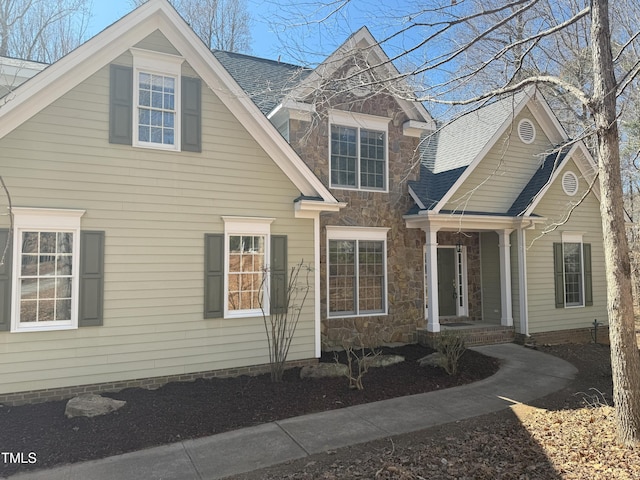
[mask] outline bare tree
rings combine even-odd
[[[90,16],[88,0],[0,0],[0,56],[7,56],[41,62],[51,63],[75,48],[84,41]]]
[[[637,54],[640,38],[636,5],[623,14],[633,17],[612,36],[611,21],[623,13],[611,10],[608,0],[572,0],[565,2],[547,2],[543,0],[511,0],[504,2],[425,0],[415,4],[414,12],[380,15],[381,22],[391,19],[401,20],[393,31],[386,29],[387,36],[379,42],[391,55],[391,62],[405,66],[402,74],[380,77],[375,74],[385,65],[362,63],[369,79],[359,87],[385,88],[397,95],[404,95],[394,87],[402,80],[421,79],[411,84],[421,87],[418,100],[437,105],[473,108],[505,95],[511,95],[530,85],[550,87],[571,99],[570,105],[583,115],[585,126],[581,138],[591,135],[598,163],[598,179],[601,195],[600,203],[604,243],[612,364],[618,435],[622,442],[629,445],[640,443],[640,358],[635,336],[631,279],[631,268],[626,233],[621,168],[619,121],[621,109],[617,99],[636,86],[640,65]],[[356,7],[356,0],[336,0],[322,4],[314,10],[315,18],[323,19],[311,26],[319,31],[327,18],[341,16],[347,7]],[[498,80],[474,89],[468,88],[473,79],[501,66],[504,70]],[[554,57],[576,34],[580,34],[579,55],[571,58]],[[553,57],[557,62],[556,68],[544,68],[539,62]],[[502,36],[499,42],[495,38],[506,26],[512,33],[511,38]],[[351,78],[363,78],[361,69]],[[471,57],[474,63],[460,68]]]
[[[245,0],[169,0],[195,32],[209,48],[237,52],[249,52],[251,42],[250,19]],[[131,0],[132,6],[139,6],[148,0]]]

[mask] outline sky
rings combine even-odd
[[[276,59],[295,64],[307,64],[320,61],[342,44],[350,34],[364,25],[369,26],[376,38],[384,38],[390,25],[398,26],[397,16],[388,12],[400,12],[407,9],[410,2],[406,0],[361,0],[350,2],[336,14],[330,16],[331,10],[318,8],[319,2],[301,2],[297,0],[245,0],[251,17],[252,47],[250,52],[244,52],[263,58]],[[132,10],[131,0],[93,0],[92,16],[88,33],[90,38]],[[382,9],[388,14],[383,18],[379,15]],[[331,19],[322,22],[316,21],[327,16]]]
[[[277,40],[276,35],[270,32],[267,23],[262,19],[264,14],[267,13],[269,5],[265,2],[259,0],[248,2],[250,10],[252,14],[252,45],[253,49],[250,53],[257,56],[267,58],[277,58],[276,47]],[[92,16],[88,33],[90,38],[119,19],[127,14],[133,9],[130,0],[93,0]]]

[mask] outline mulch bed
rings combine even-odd
[[[402,347],[382,349],[384,354],[405,355],[405,362],[384,368],[373,368],[363,377],[364,391],[349,390],[347,378],[299,379],[299,369],[287,370],[283,383],[271,383],[269,375],[220,379],[202,379],[191,382],[170,383],[156,390],[134,388],[103,395],[128,402],[121,410],[101,417],[67,419],[64,414],[66,401],[62,401],[12,407],[0,405],[0,452],[35,452],[38,462],[31,464],[0,463],[0,475],[10,475],[17,472],[101,458],[192,438],[201,437],[290,417],[456,386],[476,381],[491,375],[500,367],[497,360],[468,350],[461,359],[461,370],[457,376],[449,376],[440,368],[418,366],[416,360],[434,351],[423,346],[409,345]],[[333,354],[325,354],[321,361],[333,362]]]
[[[232,477],[228,480],[350,480],[357,479],[394,480],[488,480],[500,479],[527,480],[640,480],[640,447],[623,447],[617,443],[612,404],[612,387],[609,345],[581,345],[566,344],[553,346],[540,346],[539,350],[562,358],[574,364],[579,370],[577,377],[563,389],[527,404],[521,404],[492,413],[419,431],[317,454],[290,462]]]

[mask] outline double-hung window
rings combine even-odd
[[[333,110],[330,114],[330,187],[335,188],[343,188],[378,191],[388,191],[388,152],[387,141],[389,120],[384,118]]]
[[[137,49],[131,49],[133,56],[133,118],[134,126],[133,131],[134,135],[133,144],[136,146],[165,149],[180,150],[180,132],[181,66],[183,59],[175,56]]]
[[[388,229],[371,227],[347,227],[327,226],[328,273],[328,317],[357,316],[377,314],[385,314],[387,309],[386,237]]]
[[[560,308],[567,307],[580,307],[592,305],[591,244],[583,243],[582,234],[562,233],[562,243],[554,243],[554,264],[556,299],[556,307]]]
[[[77,328],[78,324],[79,257],[80,241],[80,218],[84,212],[80,210],[64,210],[21,208],[14,208],[13,273],[14,271],[12,317],[12,331],[25,331],[52,330]]]
[[[274,218],[223,217],[225,224],[225,286],[226,296],[224,317],[240,317],[261,315],[262,309],[269,312],[269,282],[268,267],[270,236],[270,225]]]

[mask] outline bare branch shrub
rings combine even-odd
[[[310,289],[310,276],[313,268],[302,260],[290,269],[284,295],[284,304],[281,308],[265,311],[264,295],[269,296],[273,285],[268,281],[269,273],[266,269],[262,275],[260,306],[262,313],[268,344],[271,379],[274,382],[281,382],[283,375],[286,361],[289,351],[304,305]]]
[[[361,341],[359,346],[354,345],[354,342],[343,342],[343,346],[347,359],[348,372],[346,375],[349,381],[349,388],[351,389],[364,390],[363,377],[368,371],[371,362],[365,361],[365,359],[374,358],[382,354],[380,350],[366,350],[362,342]],[[338,355],[334,352],[334,358],[336,363],[340,363],[338,359]]]
[[[442,330],[438,338],[436,346],[437,350],[444,356],[442,366],[448,374],[452,376],[458,373],[460,359],[466,350],[466,346],[464,338],[460,333],[452,330]]]

